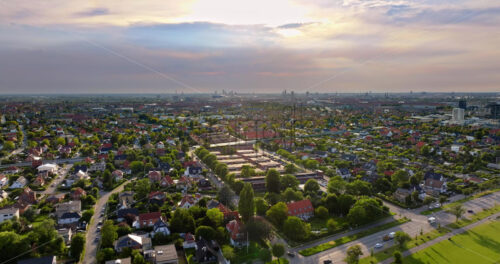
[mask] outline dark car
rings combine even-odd
[[[467,210],[468,213],[473,214],[475,212],[472,210]]]
[[[325,260],[324,259],[323,264],[332,264],[332,261],[330,260]]]
[[[287,251],[287,255],[291,257],[295,257],[295,253],[289,251],[288,253]]]

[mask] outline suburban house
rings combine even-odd
[[[56,205],[56,209],[55,213],[58,219],[59,218],[63,215],[63,214],[71,212],[81,212],[81,201],[77,200],[73,200],[68,202],[62,203]]]
[[[351,177],[351,173],[350,173],[349,169],[345,168],[337,168],[336,171],[336,173],[344,179],[346,179]]]
[[[9,180],[7,176],[3,174],[0,174],[0,188],[1,188],[7,185]]]
[[[144,252],[145,259],[154,264],[175,264],[179,263],[177,252],[177,251],[174,244],[169,244],[171,245],[163,245],[155,246],[153,250],[149,250]]]
[[[104,171],[106,167],[106,163],[104,162],[101,162],[92,164],[91,165],[88,170],[89,172],[100,171]]]
[[[86,194],[85,190],[81,189],[83,188],[78,187],[76,188],[72,191],[70,195],[73,200],[80,200],[82,196],[85,196]]]
[[[25,177],[21,176],[8,188],[12,189],[23,188],[28,184],[28,180]]]
[[[20,260],[16,263],[21,264],[57,264],[57,260],[56,256],[45,256],[43,257]]]
[[[58,224],[61,225],[73,225],[78,223],[81,217],[81,216],[80,212],[65,212],[59,217],[58,218]]]
[[[0,223],[1,223],[7,220],[14,218],[14,217],[19,218],[19,209],[14,207],[12,207],[8,208],[0,209]]]
[[[131,264],[131,259],[129,256],[128,258],[118,259],[106,261],[105,264]]]
[[[136,228],[152,227],[157,221],[162,220],[161,212],[150,212],[152,213],[147,213],[139,214],[138,221],[137,221],[132,225]]]
[[[43,177],[41,176],[37,176],[33,182],[33,185],[38,186],[43,186],[45,183],[45,181]]]
[[[314,209],[310,200],[304,200],[300,201],[288,203],[287,202],[288,211],[288,215],[291,216],[295,216],[300,218],[303,220],[307,220],[314,215]]]
[[[243,231],[244,227],[242,222],[238,220],[231,220],[226,226],[227,231],[229,232],[230,238],[230,244],[235,247],[239,247],[248,245],[247,244],[247,239],[246,235]]]
[[[216,263],[218,259],[217,257],[219,249],[219,247],[216,243],[215,241],[210,242],[202,238],[196,242],[195,251],[196,249],[195,254],[196,262],[201,263],[199,264],[208,263]]]
[[[37,194],[32,190],[28,187],[27,186],[19,196],[18,201],[19,202],[27,204],[36,204],[37,202]]]
[[[126,207],[131,207],[129,206],[135,202],[133,196],[134,196],[134,192],[132,191],[124,191],[119,194],[119,204],[122,205],[126,205]]]
[[[68,228],[62,228],[57,230],[59,236],[60,235],[64,240],[66,245],[70,245],[72,236],[72,229]]]
[[[160,185],[163,187],[169,187],[175,184],[174,183],[174,182],[172,178],[168,175],[164,176],[160,182]]]
[[[195,237],[189,232],[185,234],[184,238],[183,247],[184,249],[189,248],[195,248],[196,244]]]
[[[57,173],[58,166],[55,164],[45,164],[38,167],[37,168],[38,172],[46,171],[53,174]]]
[[[197,203],[200,198],[201,200],[201,195],[197,194],[196,195],[194,198],[192,195],[185,195],[179,203],[178,206],[180,208],[188,209],[193,206]]]
[[[112,175],[115,182],[121,181],[123,179],[123,175],[124,175],[123,171],[119,170],[116,170],[112,172]]]
[[[16,174],[20,172],[20,169],[19,168],[15,166],[10,166],[12,167],[8,167],[4,172],[6,174]]]
[[[121,252],[124,248],[128,248],[135,249],[141,251],[147,250],[151,248],[151,239],[148,237],[141,236],[134,234],[129,234],[118,238],[118,239],[115,243],[115,249],[117,252]]]
[[[400,202],[404,203],[406,201],[406,197],[410,195],[411,195],[411,191],[407,189],[401,188],[397,188],[393,195],[394,198]]]
[[[117,212],[117,221],[121,222],[122,221],[129,219],[133,219],[132,222],[136,221],[139,215],[139,210],[136,208],[122,208],[124,209],[119,209]]]
[[[198,166],[190,166],[186,168],[184,175],[190,177],[194,178],[198,178],[201,177],[202,169],[202,167]]]
[[[155,234],[160,233],[166,235],[170,235],[170,231],[166,222],[161,219],[158,219],[153,226],[153,230],[151,233],[152,236],[157,235]]]
[[[162,175],[160,171],[149,171],[148,175],[148,179],[149,177],[150,181],[155,182],[160,182],[162,179]]]
[[[160,191],[154,191],[149,194],[149,203],[159,205],[157,206],[162,206],[166,199],[165,193],[164,193]]]
[[[447,185],[445,181],[437,180],[430,178],[429,178],[425,180],[424,187],[425,192],[430,195],[434,196],[438,196],[441,194],[446,192],[447,190]]]

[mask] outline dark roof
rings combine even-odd
[[[79,218],[82,216],[79,213],[75,212],[65,212],[67,213],[63,213],[59,218],[59,219],[72,218]]]
[[[52,264],[56,256],[46,256],[44,257],[27,259],[23,260],[20,260],[16,263],[21,264]]]
[[[434,171],[428,171],[427,173],[426,171],[424,178],[425,180],[430,179],[437,180],[437,181],[441,180],[442,174],[433,172]]]
[[[139,210],[135,208],[124,208],[126,209],[122,209],[118,210],[117,215],[118,218],[124,218],[127,214],[131,214],[137,216],[139,215]]]

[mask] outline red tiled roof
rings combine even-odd
[[[161,218],[161,212],[152,212],[150,213],[144,213],[139,215],[139,219],[141,222],[142,224],[142,221],[145,221],[159,219]]]
[[[300,200],[302,201],[292,202],[287,204],[288,210],[288,214],[293,216],[302,214],[306,213],[310,213],[314,212],[314,209],[310,200]]]

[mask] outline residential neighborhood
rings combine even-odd
[[[2,139],[0,182],[0,240],[12,242],[0,245],[1,263],[355,263],[350,260],[355,251],[361,261],[386,263],[399,254],[406,258],[418,246],[435,241],[498,216],[500,212],[500,130],[498,118],[482,114],[481,106],[490,106],[488,98],[476,97],[465,110],[464,123],[453,122],[453,110],[460,101],[454,98],[331,97],[327,99],[311,96],[277,95],[266,99],[255,97],[153,97],[139,100],[111,98],[109,102],[80,102],[78,98],[42,100],[35,106],[29,101],[2,101]]]

